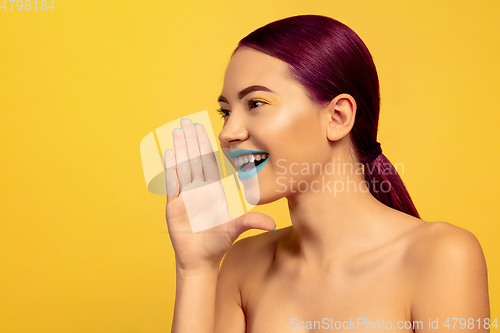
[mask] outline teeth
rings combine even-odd
[[[235,166],[238,167],[244,164],[245,163],[257,161],[264,160],[268,157],[268,154],[248,154],[236,158],[234,159],[235,163]]]

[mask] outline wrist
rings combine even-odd
[[[176,274],[180,277],[201,277],[205,276],[218,275],[219,271],[219,263],[215,263],[202,265],[194,267],[186,267],[176,262]]]

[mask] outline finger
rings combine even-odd
[[[218,167],[216,160],[209,138],[203,125],[197,124],[193,127],[195,127],[198,139],[199,147],[202,160],[203,170],[204,176],[206,181],[216,181],[220,180],[219,172]]]
[[[179,193],[176,172],[176,163],[175,154],[171,149],[166,150],[164,155],[165,167],[166,193],[167,191],[167,202],[171,202]]]
[[[272,231],[276,229],[276,225],[274,220],[269,216],[265,214],[257,212],[249,212],[231,221],[225,225],[228,235],[229,239],[234,242],[242,233],[248,230],[253,229],[258,229],[263,230]]]
[[[187,153],[189,160],[191,172],[191,177],[192,181],[199,180],[203,180],[202,162],[201,161],[199,146],[196,131],[191,120],[187,118],[181,119],[181,126],[184,133],[186,143]]]
[[[181,128],[173,130],[173,137],[176,159],[176,170],[179,183],[181,193],[184,186],[185,187],[191,183],[191,173],[190,166],[187,153],[186,143],[183,131]]]

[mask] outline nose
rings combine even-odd
[[[238,143],[244,141],[248,138],[249,134],[247,129],[245,126],[243,117],[239,117],[233,112],[232,112],[222,129],[218,137],[222,147],[234,147]]]

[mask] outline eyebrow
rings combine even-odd
[[[255,91],[265,91],[269,92],[274,93],[272,90],[264,86],[258,85],[252,85],[254,86],[250,86],[240,91],[238,94],[239,99],[241,99],[249,93]],[[225,97],[221,95],[220,94],[217,101],[220,102],[224,102],[229,104],[229,103]]]

